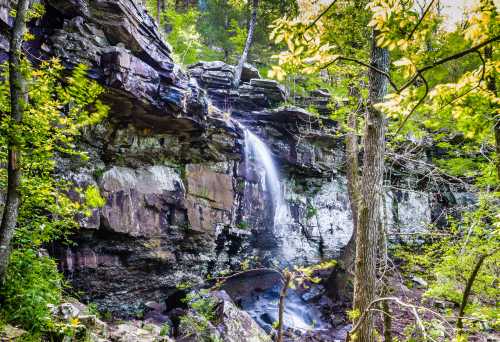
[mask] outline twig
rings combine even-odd
[[[432,0],[429,5],[424,12],[418,22],[414,27],[410,33],[407,39],[408,40],[410,40],[417,29],[427,14],[434,3],[435,0]]]
[[[460,95],[457,96],[450,101],[440,107],[435,113],[439,113],[447,107],[447,106],[452,104],[461,98],[465,96],[474,90],[480,87],[481,84],[484,79],[485,75],[485,71],[486,67],[484,58],[482,56],[480,51],[476,51],[482,63],[482,71],[481,76],[477,84]]]
[[[290,282],[292,281],[292,273],[287,271],[286,271],[283,278],[284,278],[284,283],[282,288],[280,292],[279,302],[278,315],[279,313],[277,332],[278,330],[277,342],[283,342],[283,322],[285,307],[285,301],[289,286],[290,286]]]
[[[473,53],[485,46],[496,41],[500,40],[500,35],[498,35],[485,41],[468,49],[450,56],[446,57],[418,70],[417,73],[419,72],[422,73],[442,64],[449,62],[449,61],[461,58],[471,53]]]
[[[321,69],[324,69],[335,63],[336,61],[341,60],[350,61],[366,67],[371,69],[385,76],[388,80],[391,85],[392,88],[398,93],[399,93],[398,87],[397,86],[391,78],[389,74],[386,72],[374,66],[367,63],[354,58],[343,56],[336,56],[336,58],[332,61],[328,63],[321,67]]]
[[[417,324],[422,332],[424,341],[428,339],[428,338],[434,341],[432,338],[428,337],[426,331],[425,333],[425,328],[418,314],[416,306],[402,301],[396,297],[385,297],[376,299],[369,303],[368,307],[365,309],[356,323],[348,334],[347,333],[346,342],[349,342],[351,335],[357,331],[361,325],[367,314],[371,309],[372,306],[380,302],[385,301],[393,301],[402,306],[410,309],[415,318]]]
[[[316,24],[327,12],[331,9],[336,2],[338,0],[333,0],[331,4],[324,10],[319,14],[311,24],[306,27],[302,33],[302,35]]]
[[[401,130],[411,116],[422,103],[423,103],[429,92],[429,86],[427,81],[424,77],[421,72],[418,72],[418,75],[423,82],[424,82],[425,88],[424,94],[416,104],[406,116],[401,123],[398,128],[395,134],[396,135],[398,135]]]

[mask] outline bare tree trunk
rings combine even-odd
[[[373,69],[369,69],[369,95],[365,118],[363,168],[361,182],[361,192],[357,227],[354,292],[354,309],[361,313],[366,310],[375,297],[376,289],[376,272],[379,241],[383,185],[385,140],[385,115],[375,108],[375,104],[382,100],[387,90],[387,78]],[[388,50],[376,46],[376,40],[377,32],[373,32],[371,46],[371,65],[384,71],[389,71],[389,55]],[[368,311],[357,333],[357,342],[369,342],[374,341],[373,326],[373,315]]]
[[[359,194],[359,178],[358,171],[359,167],[358,156],[359,152],[358,143],[358,132],[357,117],[362,107],[362,99],[358,89],[350,85],[349,92],[350,97],[356,97],[358,104],[358,108],[354,111],[350,112],[347,119],[347,132],[345,141],[346,147],[346,162],[347,184],[348,194],[352,217],[353,229],[350,239],[344,248],[340,259],[341,263],[335,267],[328,280],[329,284],[329,292],[332,297],[341,300],[350,300],[352,296],[351,280],[354,273],[354,264],[355,256],[357,223]]]
[[[157,21],[158,27],[161,27],[161,20],[162,4],[162,0],[157,0]]]
[[[466,286],[464,290],[458,316],[457,323],[458,334],[461,334],[463,330],[463,317],[473,285],[479,271],[485,259],[495,254],[499,250],[495,248],[495,250],[488,254],[483,254],[478,257],[475,265],[467,281]]]
[[[392,332],[391,334],[392,326],[392,322],[391,313],[388,301],[382,301],[382,305],[381,303],[383,314],[383,324],[384,342],[392,342]]]
[[[358,131],[357,119],[358,111],[361,107],[359,90],[352,86],[349,88],[350,96],[357,98],[358,104],[357,110],[350,112],[347,119],[348,131],[346,137],[346,144],[347,182],[348,194],[352,216],[353,226],[353,231],[350,239],[344,250],[342,258],[346,272],[353,272],[354,266],[355,252],[356,234],[358,221],[359,183],[358,171],[359,167],[358,156],[359,152],[357,131]]]
[[[15,138],[10,137],[8,142],[7,189],[7,197],[0,227],[0,284],[3,284],[11,250],[11,243],[15,230],[19,211],[20,197],[19,189],[21,174],[20,160],[21,156],[20,152],[20,148]],[[15,123],[19,123],[22,121],[24,110],[28,100],[26,82],[21,70],[22,50],[23,36],[26,29],[26,17],[29,5],[29,0],[19,0],[17,6],[16,16],[10,42],[9,61],[9,76],[11,108],[11,116]]]
[[[493,110],[494,130],[495,137],[496,157],[496,161],[497,177],[500,181],[500,118],[495,117],[495,113]],[[493,67],[491,73],[487,78],[487,89],[493,93],[496,97],[498,95],[497,93],[495,69]],[[484,51],[485,57],[486,62],[491,61],[493,54],[493,50],[491,46],[487,46]]]
[[[283,342],[283,322],[285,307],[285,303],[286,297],[290,283],[292,279],[292,274],[289,272],[285,271],[283,274],[284,280],[284,282],[281,290],[279,299],[278,318],[277,337],[276,342]]]
[[[257,17],[257,12],[259,0],[253,0],[252,5],[252,10],[251,19],[249,25],[247,37],[244,49],[239,61],[239,62],[235,71],[234,84],[234,88],[238,88],[241,80],[242,71],[244,64],[247,60],[249,52],[253,39]]]
[[[228,10],[226,9],[224,12],[224,28],[225,32],[228,32],[230,23],[229,21],[229,17]],[[225,63],[229,63],[229,56],[230,52],[227,46],[223,46],[224,54],[224,61]],[[227,4],[227,0],[222,2],[222,6],[223,8],[227,8]]]
[[[388,297],[391,289],[389,285],[390,283],[389,279],[385,279],[386,276],[392,276],[388,274],[388,247],[386,223],[388,222],[384,197],[384,193],[382,193],[382,217],[380,221],[379,230],[380,235],[379,238],[379,255],[380,261],[379,265],[380,271],[379,273],[381,285],[380,294],[381,297]],[[392,318],[390,312],[389,301],[382,301],[381,306],[383,327],[384,341],[387,342],[392,342],[392,336],[391,332],[392,328]]]

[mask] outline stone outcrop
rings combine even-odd
[[[202,87],[206,90],[211,101],[217,108],[234,113],[239,111],[246,112],[254,110],[260,110],[277,106],[287,98],[288,94],[284,86],[273,80],[261,79],[258,71],[254,68],[248,65],[244,66],[240,85],[237,89],[233,89],[234,73],[235,71],[233,66],[232,66],[219,61],[215,62],[202,62],[189,66],[189,73],[197,82]]]
[[[92,67],[88,73],[110,89],[106,100],[112,104],[116,119],[132,122],[138,126],[172,132],[201,130],[206,124],[207,119],[206,102],[199,89],[173,62],[170,48],[161,37],[154,21],[140,4],[132,0],[83,1],[61,0],[49,0],[47,16],[54,16],[60,21],[42,44],[44,54],[59,56],[68,67],[81,62]]]
[[[172,342],[173,340],[169,337],[170,327],[164,328],[166,326],[142,321],[135,321],[112,323],[107,323],[98,318],[87,306],[75,300],[71,300],[63,303],[58,306],[52,307],[52,317],[59,325],[64,326],[74,332],[74,340],[83,340],[91,342]],[[63,341],[69,340],[68,337],[61,337]]]
[[[216,291],[208,294],[207,299],[213,302],[215,310],[209,320],[201,314],[192,309],[183,316],[189,319],[181,319],[177,341],[185,342],[211,341],[215,340],[227,342],[271,342],[272,340],[260,326],[252,319],[248,313],[238,308],[229,296],[225,291]],[[203,326],[203,330],[198,328]],[[195,325],[193,322],[199,322]]]

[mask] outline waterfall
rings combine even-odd
[[[273,204],[273,222],[275,228],[286,223],[287,219],[287,207],[283,197],[278,169],[276,167],[269,149],[263,141],[253,133],[241,124],[244,131],[245,145],[245,166],[248,173],[251,166],[251,159],[254,159],[257,164],[263,167],[265,174],[265,189],[269,191]]]

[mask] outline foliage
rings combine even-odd
[[[211,0],[207,0],[207,5],[206,10],[202,12],[198,25],[199,30],[204,38],[204,43],[213,48],[217,47],[219,51],[218,59],[222,59],[228,62],[236,63],[238,54],[237,51],[242,52],[246,37],[246,25],[240,25],[244,17],[244,11],[245,7],[243,1]]]
[[[425,295],[427,297],[447,300],[460,306],[467,281],[480,256],[485,254],[490,256],[486,258],[472,287],[472,298],[466,308],[466,316],[472,320],[487,321],[494,327],[498,327],[498,319],[499,311],[495,304],[496,299],[500,294],[498,287],[492,285],[499,281],[500,273],[498,267],[500,260],[500,254],[498,248],[500,241],[500,198],[498,193],[494,194],[482,194],[478,201],[478,205],[474,210],[465,212],[460,220],[451,218],[452,223],[449,229],[450,234],[419,247],[411,245],[399,248],[398,255],[405,260],[404,269],[408,272],[425,277],[429,282],[429,287]]]
[[[206,59],[211,60],[216,59],[217,55],[211,50],[206,48],[202,41],[202,38],[197,29],[197,23],[201,13],[195,9],[190,9],[187,11],[179,14],[172,6],[168,6],[162,15],[165,21],[169,23],[170,31],[167,36],[168,41],[172,46],[174,54],[174,60],[181,65],[187,65],[192,64],[202,59]]]
[[[161,328],[159,335],[162,336],[169,336],[171,329],[170,325],[168,323],[164,323]]]
[[[456,170],[465,164],[464,172],[477,178],[477,185],[483,187],[494,186],[497,179],[496,170],[488,166],[497,156],[493,153],[494,137],[493,131],[500,101],[496,93],[490,89],[487,83],[489,79],[496,79],[496,74],[500,68],[500,63],[496,55],[488,56],[487,52],[479,50],[474,54],[466,55],[458,61],[451,61],[449,65],[444,65],[430,69],[433,72],[421,73],[417,71],[439,59],[463,51],[500,34],[499,16],[498,11],[493,1],[483,0],[473,9],[466,24],[457,27],[455,31],[448,32],[439,26],[442,21],[435,6],[431,8],[411,37],[407,34],[408,30],[400,30],[395,27],[415,27],[412,21],[418,14],[403,8],[400,1],[394,0],[399,6],[387,8],[388,1],[375,1],[371,3],[374,14],[371,25],[384,33],[379,43],[392,49],[400,58],[393,63],[404,81],[416,79],[423,82],[413,82],[400,92],[394,92],[387,97],[387,101],[380,106],[394,120],[392,127],[397,128],[408,119],[402,132],[422,136],[429,132],[445,132],[449,134],[460,134],[465,138],[460,146],[454,145],[452,150],[440,164],[445,170],[457,174]],[[470,152],[478,150],[486,152],[479,155]],[[441,136],[437,134],[434,139],[440,142]]]
[[[435,276],[435,280],[427,291],[426,296],[444,298],[455,303],[461,302],[465,285],[479,257],[484,254],[493,254],[486,259],[480,270],[472,288],[474,300],[470,300],[465,312],[469,317],[487,321],[498,327],[499,322],[497,320],[500,313],[494,303],[500,294],[500,290],[493,285],[499,281],[500,273],[498,267],[500,260],[500,254],[498,248],[500,241],[500,196],[491,194],[482,196],[479,200],[478,208],[473,211],[464,213],[462,222],[456,222],[451,226],[452,237],[440,241],[441,245],[439,261],[435,263],[431,273]]]
[[[325,88],[329,90],[332,95],[346,96],[347,83],[358,84],[367,80],[365,70],[354,64],[339,62],[339,64],[333,63],[339,56],[348,56],[363,59],[367,57],[369,31],[367,25],[369,18],[369,13],[363,9],[367,2],[362,0],[355,1],[336,1],[335,6],[328,8],[324,5],[319,7],[305,1],[300,2],[300,15],[293,19],[285,17],[275,20],[271,26],[270,38],[282,51],[272,57],[278,62],[273,66],[267,76],[283,80],[290,78],[294,79],[292,88],[296,87],[296,78],[300,79],[299,84],[306,90]],[[314,22],[323,11],[325,13],[320,20]],[[329,76],[319,73],[323,68]],[[350,27],[349,33],[346,34],[345,27]]]
[[[182,65],[188,65],[201,60],[207,61],[222,60],[228,63],[236,64],[246,42],[248,20],[250,16],[250,6],[248,1],[226,0],[206,0],[204,6],[191,6],[179,8],[174,0],[166,1],[166,8],[161,14],[161,20],[160,27],[165,28],[167,41],[172,45],[175,61]],[[270,48],[267,26],[275,19],[284,14],[292,14],[297,12],[297,5],[295,0],[268,0],[260,2],[258,19],[254,36],[254,51],[260,51],[250,60],[260,63],[262,67],[266,68],[266,57]],[[157,14],[157,0],[147,0],[147,6],[151,14]]]
[[[188,304],[190,308],[194,310],[206,320],[209,321],[213,321],[215,317],[215,308],[217,304],[213,297],[208,296],[208,290],[202,290],[198,292],[194,291],[189,293],[184,300]]]
[[[61,294],[62,280],[53,261],[46,257],[37,256],[36,250],[57,239],[64,239],[78,226],[75,217],[81,214],[88,214],[90,208],[102,206],[103,201],[97,188],[76,189],[78,195],[76,201],[71,194],[71,185],[69,181],[55,176],[57,159],[61,157],[84,161],[88,158],[86,153],[76,150],[77,138],[82,128],[99,122],[106,114],[108,108],[97,99],[102,92],[102,88],[86,77],[86,67],[81,65],[76,67],[69,76],[64,76],[62,65],[57,59],[43,62],[35,69],[27,61],[23,61],[23,72],[28,83],[29,99],[22,122],[18,124],[5,115],[0,117],[0,162],[6,162],[8,142],[14,140],[20,145],[22,176],[20,186],[21,202],[17,226],[13,244],[14,249],[3,294],[7,304],[2,306],[2,314],[6,320],[20,323],[28,330],[37,331],[49,328],[47,303],[57,303]],[[0,111],[5,113],[10,111],[10,94],[6,65],[2,69],[4,76],[0,86]],[[5,189],[7,178],[5,169],[0,169],[0,189]]]
[[[88,208],[100,208],[104,206],[106,202],[104,198],[101,196],[99,188],[96,186],[88,186],[85,191],[84,195],[85,205]],[[90,216],[91,215],[91,211],[90,210],[86,210],[85,212],[86,216]]]
[[[181,317],[180,322],[183,331],[190,335],[195,335],[203,341],[210,342],[216,342],[220,341],[219,337],[213,334],[210,330],[210,324],[215,318],[215,310],[217,303],[215,299],[209,296],[207,290],[201,290],[198,292],[194,291],[189,293],[184,300],[193,311]]]
[[[489,78],[496,79],[495,75],[500,67],[494,48],[493,57],[488,59],[484,52],[465,55],[459,59],[431,68],[432,72],[417,73],[417,69],[431,64],[437,60],[455,54],[499,34],[498,12],[492,0],[483,0],[471,14],[467,23],[450,32],[443,27],[443,18],[436,3],[430,6],[425,15],[417,12],[414,1],[391,0],[378,0],[369,2],[357,1],[348,2],[338,1],[319,20],[314,21],[325,8],[307,7],[297,18],[291,19],[284,17],[273,22],[270,36],[274,43],[286,48],[276,56],[277,62],[268,75],[282,80],[289,75],[306,73],[317,85],[318,73],[323,68],[330,74],[340,75],[339,87],[347,89],[347,82],[362,89],[366,83],[366,67],[358,64],[367,60],[369,31],[373,28],[379,31],[378,45],[389,48],[395,60],[391,77],[399,89],[390,93],[380,107],[391,118],[389,129],[421,138],[429,133],[440,141],[438,131],[449,135],[459,133],[468,140],[459,147],[458,156],[450,153],[440,165],[446,170],[459,169],[453,161],[471,164],[462,160],[474,158],[475,176],[480,186],[493,186],[496,179],[496,172],[490,165],[495,156],[492,151],[494,118],[498,115],[499,98],[485,86]],[[347,111],[335,112],[335,118],[343,122]],[[471,151],[487,151],[481,155],[471,155]],[[394,137],[393,142],[397,144],[402,138]],[[320,77],[334,85],[338,82]],[[344,27],[354,28],[346,33]],[[427,83],[428,91],[424,90]]]
[[[55,179],[56,157],[63,155],[83,160],[87,158],[86,154],[75,149],[76,138],[83,127],[94,124],[102,119],[108,108],[97,99],[103,89],[85,76],[87,68],[78,65],[69,77],[62,78],[63,67],[58,60],[41,63],[39,69],[33,69],[25,62],[24,71],[28,80],[30,101],[21,124],[17,124],[11,120],[9,116],[2,116],[0,124],[0,161],[6,161],[8,139],[15,139],[20,146],[22,158],[20,162],[23,172],[20,189],[22,200],[15,238],[15,246],[29,246],[34,248],[58,238],[66,237],[76,225],[74,218],[76,214],[85,211],[85,205],[72,201],[68,194],[70,184],[63,179]],[[5,81],[0,84],[0,111],[7,113],[10,109],[9,83]],[[0,170],[0,188],[6,187],[6,171]],[[94,195],[91,201],[95,203],[95,191],[88,189],[88,194]],[[4,72],[8,69],[3,67]]]
[[[2,315],[8,319],[28,328],[32,331],[41,331],[51,328],[51,321],[49,304],[57,305],[61,298],[64,282],[61,274],[58,272],[56,263],[51,258],[44,256],[39,256],[35,250],[28,248],[20,250],[14,250],[11,255],[9,267],[7,272],[5,284],[2,288],[0,293],[4,300],[2,304]]]
[[[333,268],[337,264],[336,260],[328,260],[315,264],[309,266],[305,266],[301,267],[297,266],[291,271],[291,278],[290,287],[294,288],[301,285],[307,287],[304,282],[318,283],[322,280],[314,275],[319,271]],[[284,270],[285,273],[290,271]]]

